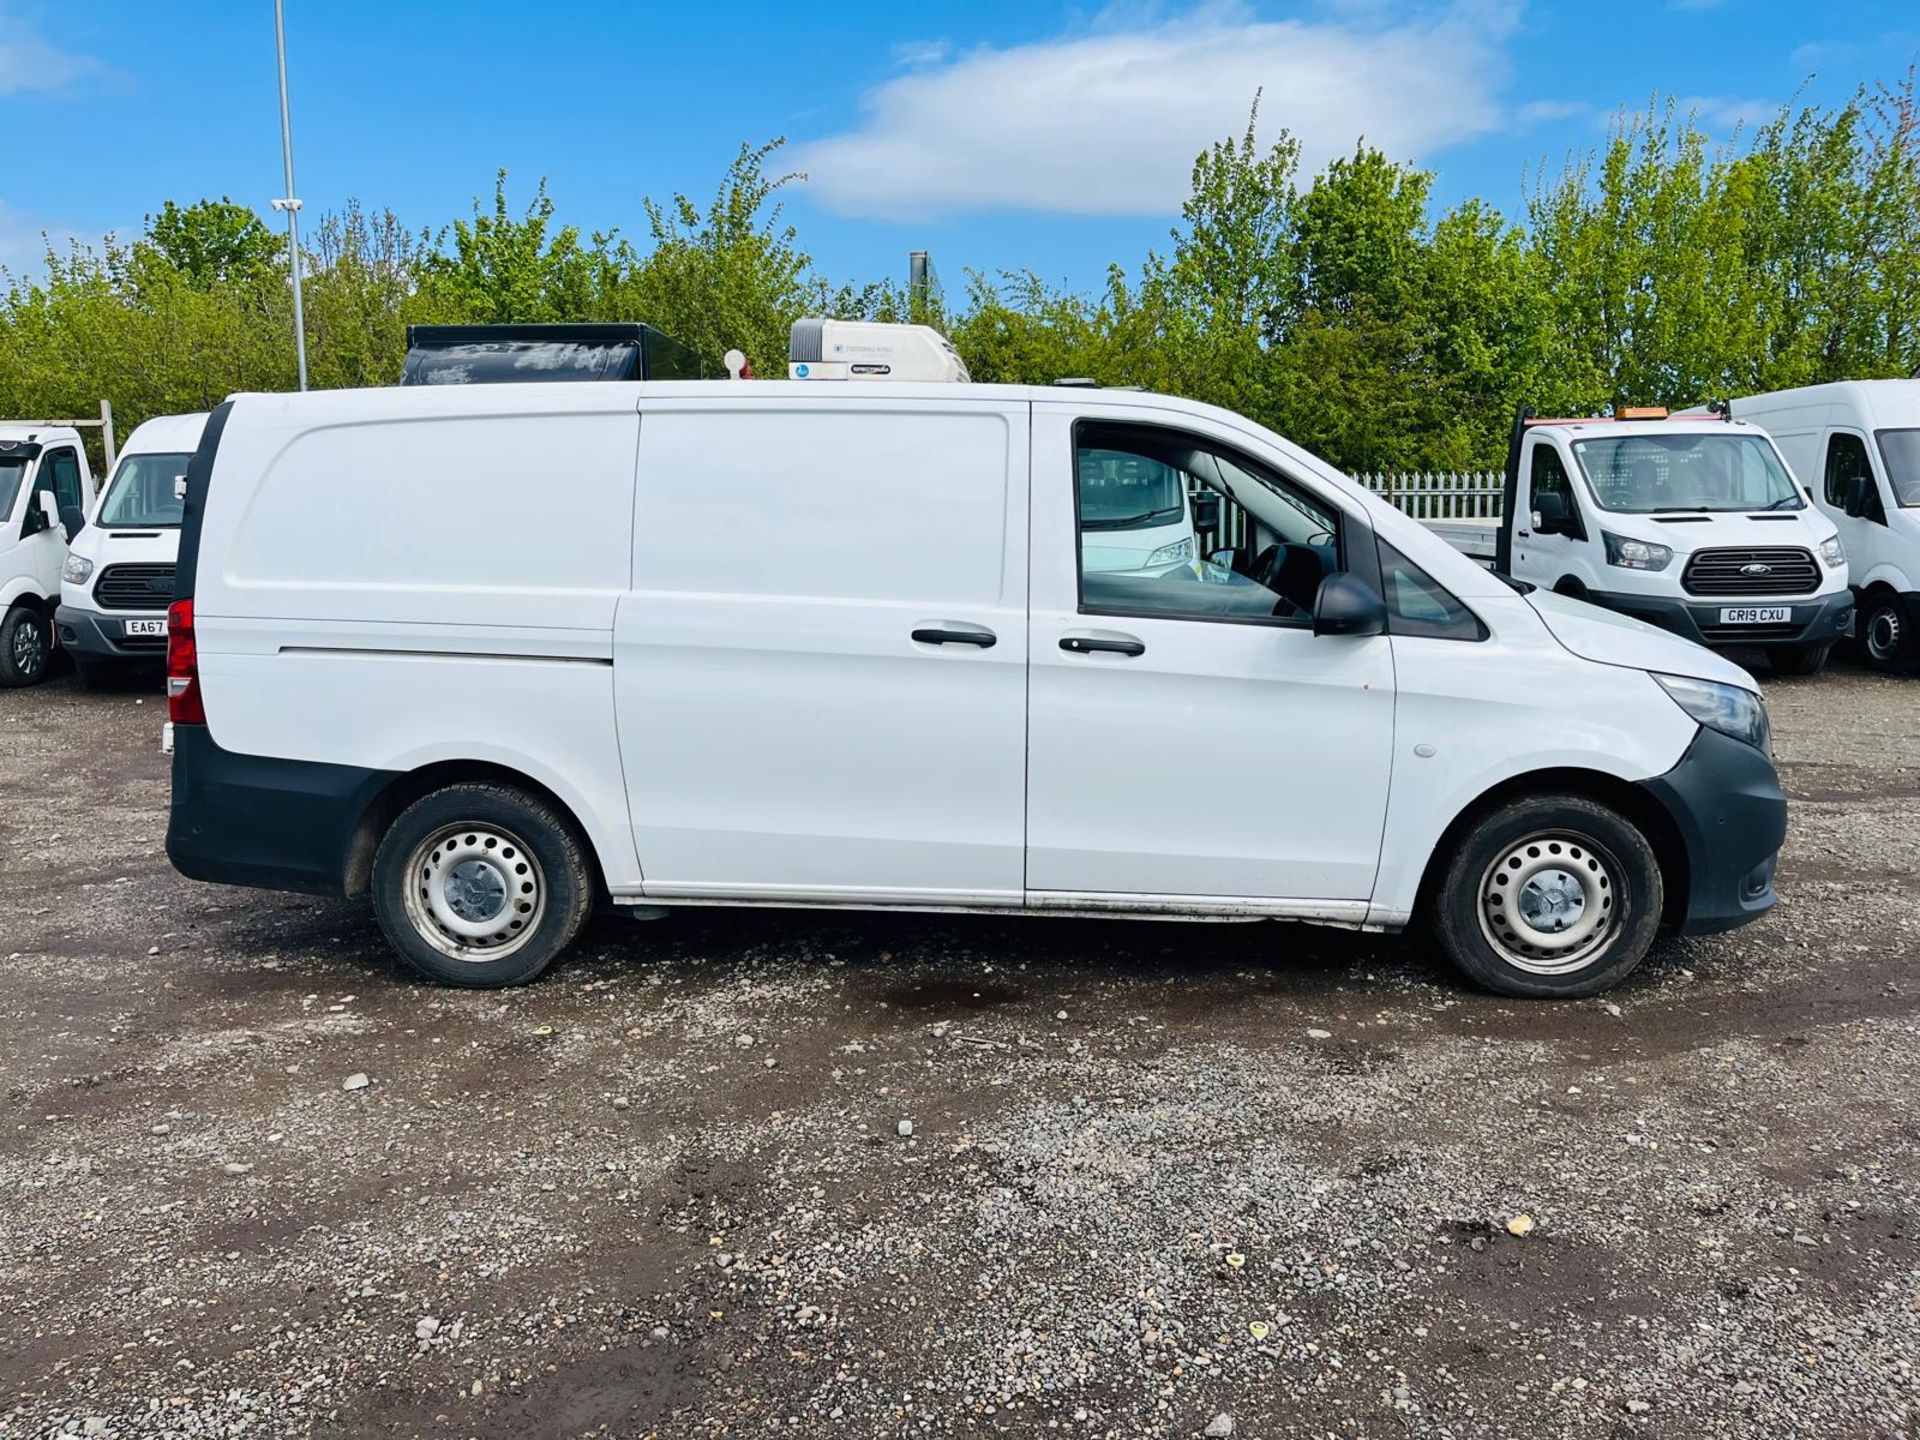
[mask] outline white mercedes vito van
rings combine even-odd
[[[237,396],[215,410],[190,465],[168,664],[174,784],[167,853],[189,877],[370,899],[393,947],[421,973],[461,986],[526,982],[571,942],[596,898],[627,906],[759,905],[1304,920],[1390,932],[1421,918],[1468,976],[1508,995],[1573,997],[1611,986],[1640,962],[1661,926],[1710,932],[1767,911],[1786,817],[1755,682],[1732,663],[1668,633],[1490,575],[1312,455],[1231,412],[1150,393],[889,381],[499,385]],[[1091,566],[1088,482],[1115,456],[1173,471],[1246,542],[1160,574]]]
[[[82,682],[92,684],[143,664],[157,668],[165,657],[167,609],[172,599],[182,507],[180,483],[208,416],[202,413],[152,418],[137,428],[120,451],[113,474],[87,524],[70,545],[61,575],[60,603],[56,619],[61,645],[69,651]]]

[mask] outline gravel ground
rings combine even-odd
[[[578,952],[535,987],[500,995],[436,991],[397,972],[363,906],[197,885],[173,875],[161,852],[167,784],[155,699],[50,686],[0,694],[0,1035],[0,1435],[213,1435],[1912,1436],[1920,1422],[1916,1001],[1920,1000],[1920,686],[1840,668],[1812,681],[1769,680],[1783,774],[1796,802],[1776,915],[1730,937],[1668,942],[1612,996],[1567,1006],[1508,1002],[1465,990],[1423,944],[1299,927],[724,912],[596,921]]]

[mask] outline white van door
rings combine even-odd
[[[615,661],[618,720],[636,841],[647,895],[888,903],[1020,905],[1022,897],[1026,660],[1027,405],[1023,402],[849,398],[843,388],[754,385],[720,399],[649,399],[642,410],[632,589],[618,608]]]
[[[41,452],[35,469],[33,486],[24,515],[15,567],[30,576],[42,597],[59,597],[61,573],[68,552],[68,529],[78,531],[91,504],[92,494],[77,447],[69,443],[53,443]],[[46,526],[42,520],[42,495],[52,496],[61,518],[61,525]]]
[[[1892,553],[1896,546],[1888,523],[1888,506],[1895,498],[1879,472],[1866,432],[1851,425],[1835,425],[1826,435],[1822,494],[1848,556],[1850,573],[1860,585],[1881,564],[1898,562]],[[1863,514],[1849,515],[1845,510],[1848,493],[1857,477],[1866,477],[1868,502]]]
[[[1570,578],[1585,580],[1591,568],[1582,564],[1590,543],[1582,507],[1559,450],[1548,438],[1529,434],[1521,464],[1521,483],[1514,523],[1513,577],[1550,589]]]
[[[1069,905],[1125,895],[1363,902],[1370,896],[1378,863],[1390,771],[1394,694],[1390,641],[1385,637],[1314,637],[1310,620],[1319,581],[1346,563],[1345,546],[1364,532],[1333,498],[1282,475],[1278,457],[1255,452],[1244,435],[1183,414],[1162,423],[1141,407],[1035,404],[1032,589],[1026,885],[1032,905]],[[1086,544],[1115,505],[1086,488],[1115,472],[1152,477],[1166,471],[1220,501],[1220,524],[1200,541],[1211,557],[1158,575],[1113,574],[1085,564]],[[1244,542],[1228,550],[1218,537],[1243,535]]]

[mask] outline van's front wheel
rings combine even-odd
[[[1655,938],[1663,905],[1662,879],[1655,854],[1643,834],[1624,817],[1584,797],[1544,794],[1515,800],[1479,820],[1453,848],[1433,901],[1432,924],[1443,949],[1462,971],[1489,990],[1518,997],[1578,998],[1615,985],[1641,962]]]
[[[0,619],[0,687],[18,687],[36,684],[46,677],[52,652],[53,640],[51,627],[45,616],[27,604],[21,604],[8,609]]]
[[[541,800],[508,786],[468,783],[450,786],[417,800],[392,824],[376,852],[371,884],[376,915],[390,944],[412,968],[441,983],[470,988],[499,988],[531,981],[577,936],[592,903],[593,879],[584,848],[570,823]]]

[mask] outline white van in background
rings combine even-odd
[[[1789,674],[1817,673],[1852,622],[1847,555],[1833,523],[1815,508],[1762,428],[1710,413],[1667,417],[1665,410],[1623,411],[1616,417],[1545,419],[1521,412],[1511,441],[1496,568],[1513,577],[1620,612],[1706,645],[1760,647],[1776,670]]]
[[[55,650],[54,613],[60,592],[60,577],[70,540],[80,532],[93,497],[91,470],[78,432],[70,427],[26,424],[0,424],[0,687],[31,685],[45,678]]]
[[[61,571],[60,604],[55,618],[61,645],[68,650],[83,683],[96,683],[143,664],[158,668],[166,653],[166,610],[172,599],[183,502],[181,480],[208,416],[201,413],[153,418],[137,428],[120,451],[115,470],[88,524],[72,543]]]
[[[1786,817],[1754,680],[1710,651],[1541,591],[1521,594],[1313,456],[1244,418],[1203,404],[1138,392],[936,383],[771,381],[500,385],[238,396],[216,409],[191,464],[168,664],[174,788],[167,850],[177,869],[198,879],[370,898],[387,938],[412,967],[451,985],[502,986],[532,979],[572,940],[597,896],[622,906],[764,905],[1303,920],[1388,932],[1422,920],[1465,973],[1504,994],[1572,997],[1606,988],[1638,965],[1659,929],[1726,930],[1766,912]],[[1201,566],[1100,568],[1087,558],[1106,510],[1088,482],[1115,456],[1205,497],[1243,542]]]
[[[1847,550],[1858,609],[1855,634],[1865,659],[1879,670],[1920,672],[1920,378],[1831,383],[1742,398],[1731,403],[1734,415],[1766,427],[1796,470],[1812,486],[1816,503],[1837,526]]]

